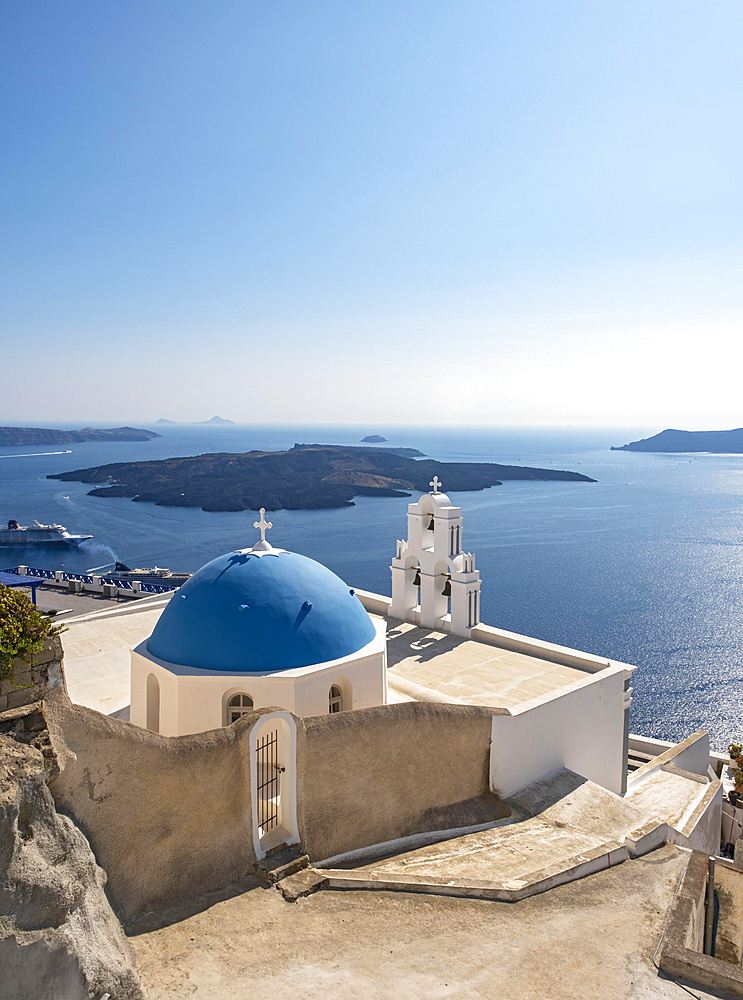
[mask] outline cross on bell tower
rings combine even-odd
[[[260,520],[255,522],[253,526],[261,530],[261,542],[265,544],[266,540],[265,534],[267,530],[273,527],[272,522],[266,521],[265,516],[265,508],[260,508]]]
[[[439,488],[442,484],[438,479],[437,475],[434,475],[433,480],[428,484],[433,487],[432,494],[436,495],[441,492]]]

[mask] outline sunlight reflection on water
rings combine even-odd
[[[637,432],[434,430],[384,431],[391,444],[417,447],[438,460],[496,461],[578,471],[599,480],[596,484],[513,482],[487,491],[451,496],[465,508],[464,548],[475,551],[483,580],[482,619],[489,623],[641,666],[634,676],[633,730],[675,740],[701,727],[711,730],[716,747],[743,736],[743,613],[743,456],[672,456],[608,451],[608,447],[642,435]],[[253,541],[255,512],[217,514],[86,496],[90,486],[45,479],[49,473],[113,462],[221,451],[290,447],[296,440],[356,444],[369,428],[175,428],[162,429],[163,438],[147,443],[89,443],[72,446],[71,454],[3,452],[0,495],[1,516],[59,522],[96,537],[76,552],[35,551],[36,565],[80,571],[117,558],[131,565],[158,565],[191,571],[220,553]],[[356,587],[390,593],[389,565],[396,538],[404,536],[407,500],[360,498],[354,508],[272,513],[274,542],[321,560]],[[20,561],[7,550],[0,550],[2,568]]]

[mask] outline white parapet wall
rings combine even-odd
[[[479,623],[470,630],[470,639],[476,642],[576,668],[584,673],[584,677],[564,687],[510,709],[493,706],[491,757],[491,787],[503,798],[563,768],[567,768],[618,794],[622,794],[626,785],[628,716],[631,699],[630,679],[635,667],[588,653]],[[369,613],[386,616],[391,615],[391,599],[382,595],[356,590],[358,598]],[[431,698],[431,693],[395,676],[394,685],[412,697],[422,700],[457,701],[445,696]]]
[[[701,730],[679,743],[671,746],[636,770],[630,777],[626,798],[643,809],[659,817],[667,823],[668,829],[666,840],[684,847],[703,851],[708,854],[715,854],[719,852],[722,820],[723,790],[722,782],[714,778],[714,771],[710,767],[709,733]]]
[[[624,714],[622,710],[626,672],[624,664],[616,664],[554,692],[493,716],[490,771],[491,788],[501,797],[505,797],[565,767],[617,794],[622,794],[625,766],[624,756]]]
[[[606,658],[578,650],[480,623],[471,629],[469,638],[474,641],[584,670],[587,673],[596,673],[619,664]],[[392,616],[391,598],[379,594],[358,590],[354,592],[368,613],[384,616]],[[634,671],[636,667],[626,664],[620,664],[628,674]]]

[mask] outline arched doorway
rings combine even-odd
[[[296,726],[293,718],[289,712],[275,712],[263,717],[251,732],[250,741],[253,832],[254,846],[258,859],[264,858],[267,852],[283,843],[291,844],[299,842],[296,812]]]
[[[152,673],[147,677],[146,694],[146,729],[159,734],[160,718],[160,686],[157,677]]]

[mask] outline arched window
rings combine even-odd
[[[227,706],[227,718],[226,725],[230,725],[244,715],[248,714],[253,711],[253,699],[247,694],[241,693],[233,696],[229,699]]]
[[[342,688],[336,684],[330,686],[329,697],[329,713],[333,714],[341,712],[343,709],[343,695]]]

